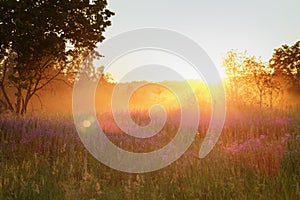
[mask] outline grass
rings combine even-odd
[[[71,119],[67,117],[31,116],[20,117],[9,115],[1,115],[0,123],[0,199],[101,199],[157,199],[161,200],[178,199],[300,199],[300,132],[299,109],[293,109],[290,113],[276,111],[259,113],[255,111],[231,114],[227,118],[222,135],[217,145],[211,153],[204,159],[199,159],[197,155],[202,142],[207,124],[200,124],[199,131],[194,142],[189,149],[180,159],[163,169],[154,172],[143,174],[129,174],[114,170],[100,163],[87,152],[78,137]],[[107,134],[118,145],[123,138],[113,134]],[[169,126],[165,130],[172,130]],[[135,145],[140,144],[135,141]]]

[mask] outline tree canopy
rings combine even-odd
[[[2,0],[0,3],[0,109],[6,109],[16,113],[25,113],[29,101],[38,91],[63,74],[68,74],[76,72],[79,66],[77,62],[82,60],[98,43],[104,40],[103,33],[107,27],[111,25],[110,18],[114,13],[108,10],[106,0],[54,0]]]
[[[287,45],[283,45],[279,48],[275,49],[271,59],[270,60],[270,66],[272,66],[275,70],[275,75],[283,77],[285,79],[289,86],[295,89],[299,92],[300,92],[300,40],[293,45],[289,46]]]

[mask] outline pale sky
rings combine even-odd
[[[239,0],[152,0],[108,0],[108,8],[116,14],[111,18],[112,26],[108,28],[104,35],[108,39],[123,32],[146,27],[153,27],[167,29],[175,31],[185,35],[199,44],[208,54],[216,66],[220,67],[223,58],[227,51],[234,49],[242,51],[247,50],[251,55],[260,56],[266,62],[272,55],[273,49],[279,47],[283,44],[293,45],[300,37],[300,0],[249,0],[247,1]],[[114,70],[109,70],[117,80],[122,76],[121,71],[126,71],[126,67],[121,64],[130,65],[127,60],[134,59],[134,55],[122,63],[121,60],[117,62],[118,66],[114,66]],[[139,64],[142,64],[140,60]]]

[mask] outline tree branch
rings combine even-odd
[[[62,69],[61,67],[57,73],[56,73],[44,83],[40,86],[39,87],[35,87],[35,91],[37,91],[43,88],[47,85],[59,75],[61,74]]]

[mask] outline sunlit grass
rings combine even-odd
[[[204,160],[197,157],[207,126],[207,120],[203,120],[199,127],[199,131],[194,142],[187,152],[176,162],[161,170],[144,174],[129,174],[116,171],[103,165],[91,156],[85,149],[79,139],[74,127],[71,117],[42,117],[32,116],[20,117],[5,115],[0,117],[0,161],[0,199],[272,199],[300,199],[300,128],[297,112],[292,112],[260,113],[256,111],[235,113],[228,116],[220,140],[212,152]],[[114,142],[129,150],[145,148],[153,151],[153,146],[158,147],[171,139],[172,134],[168,135],[168,131],[162,131],[164,140],[156,140],[154,144],[131,139],[116,133],[107,133],[108,137]],[[171,130],[172,123],[168,123],[164,130]]]

